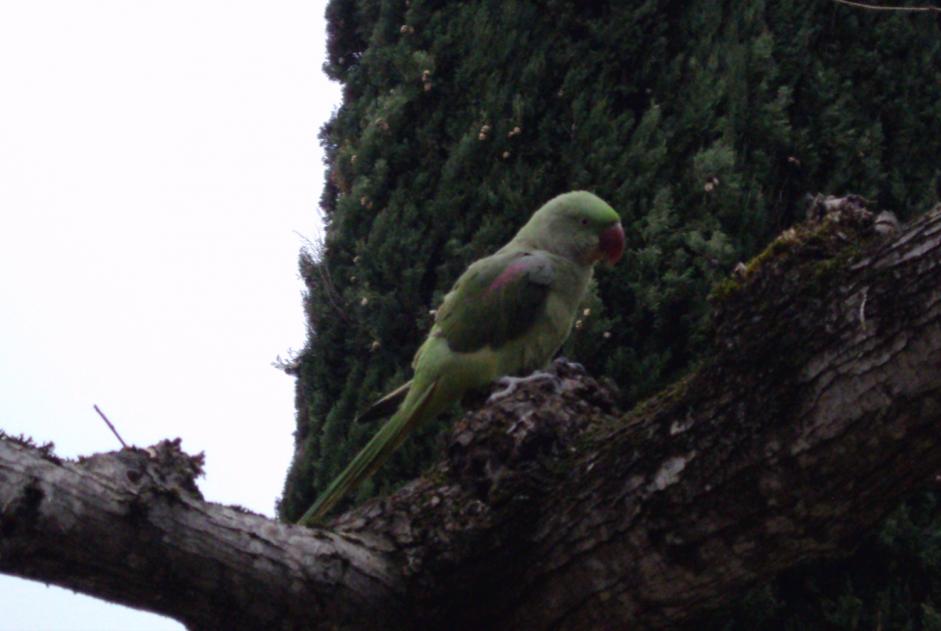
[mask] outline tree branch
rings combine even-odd
[[[336,534],[280,524],[243,510],[202,501],[192,482],[201,464],[201,456],[193,459],[179,451],[179,441],[166,441],[146,450],[131,448],[66,463],[10,437],[0,440],[0,572],[52,583],[114,602],[173,617],[193,629],[290,629],[318,623],[341,624],[343,620],[394,614],[400,608],[400,595],[395,594],[395,569],[387,560]]]
[[[337,517],[330,531],[284,525],[199,499],[193,480],[200,466],[173,442],[149,450],[127,449],[69,464],[10,439],[0,441],[0,571],[46,581],[173,617],[197,629],[422,628],[475,629],[669,628],[736,598],[741,589],[805,559],[844,553],[908,492],[931,479],[941,463],[941,441],[936,440],[941,400],[941,207],[887,238],[876,233],[872,215],[853,197],[827,201],[819,219],[786,232],[714,294],[714,353],[689,377],[625,415],[615,409],[612,395],[577,366],[557,361],[553,380],[530,383],[460,419],[451,435],[446,460],[394,494]]]

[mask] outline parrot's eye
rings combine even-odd
[[[583,225],[588,225],[589,222],[587,218],[583,218],[579,221]]]

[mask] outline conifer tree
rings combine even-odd
[[[629,250],[617,271],[603,274],[564,352],[620,386],[626,407],[680,376],[700,357],[710,287],[802,215],[807,193],[859,193],[896,212],[930,205],[941,169],[941,33],[933,15],[864,12],[822,0],[777,2],[489,0],[456,3],[425,0],[332,0],[328,6],[328,74],[343,85],[343,105],[321,132],[329,176],[321,201],[327,228],[323,246],[300,257],[310,338],[297,364],[297,449],[280,505],[282,518],[297,518],[377,428],[351,421],[373,399],[408,379],[411,355],[431,324],[431,311],[467,264],[499,247],[542,201],[568,189],[587,188],[609,200],[623,215]],[[935,553],[939,517],[932,494],[902,508],[865,547],[877,560],[858,558],[790,573],[748,597],[749,607],[717,617],[716,628],[750,628],[750,620],[802,629],[824,618],[837,628],[925,626],[938,623],[940,561]],[[439,424],[410,440],[358,495],[360,499],[413,477],[433,458]]]

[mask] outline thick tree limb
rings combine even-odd
[[[387,499],[373,501],[336,519],[333,532],[284,525],[200,500],[191,479],[199,466],[168,442],[148,451],[129,449],[68,464],[8,439],[0,442],[0,571],[43,580],[174,617],[198,629],[394,628],[519,629],[667,628],[736,598],[742,588],[802,560],[844,552],[910,490],[931,479],[941,465],[941,442],[936,439],[941,413],[941,208],[894,235],[876,236],[871,215],[850,198],[827,202],[818,220],[788,232],[715,292],[715,354],[682,382],[626,415],[615,410],[609,393],[575,366],[557,362],[554,379],[527,385],[463,418],[453,430],[446,461]]]
[[[349,617],[395,615],[397,604],[395,569],[389,561],[336,534],[280,524],[239,509],[203,502],[192,483],[202,461],[179,452],[179,441],[166,441],[146,450],[132,448],[88,458],[76,463],[60,461],[10,438],[0,441],[0,571],[65,587],[119,603],[170,616],[195,629],[293,629],[323,621],[333,623]]]

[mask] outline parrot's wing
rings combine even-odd
[[[394,413],[407,394],[413,382],[409,381],[388,393],[373,403],[369,407],[356,417],[356,422],[365,422],[387,417]]]
[[[499,252],[472,264],[458,280],[437,311],[435,333],[444,337],[453,352],[473,352],[488,345],[495,349],[525,333],[545,308],[546,299],[554,278],[552,260],[540,251]]]

